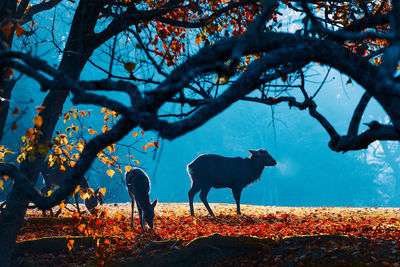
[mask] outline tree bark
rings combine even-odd
[[[94,28],[100,12],[101,5],[101,1],[81,0],[77,9],[72,24],[63,57],[60,64],[59,69],[63,74],[73,79],[78,79],[84,66],[91,55],[96,46],[91,46],[89,41],[94,32]],[[16,238],[23,223],[29,200],[26,196],[23,189],[15,183],[7,199],[7,204],[0,214],[0,267],[9,266],[11,262],[11,258],[15,247]],[[53,90],[48,93],[43,102],[44,110],[39,114],[42,116],[43,122],[41,129],[42,134],[39,141],[41,143],[51,140],[52,135],[59,118],[62,112],[63,106],[70,91],[64,90]],[[38,154],[36,160],[30,162],[27,160],[21,163],[20,169],[33,184],[36,184],[39,173],[43,166],[44,156]]]

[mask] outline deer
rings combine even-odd
[[[247,158],[243,158],[239,157],[231,158],[213,154],[204,154],[199,156],[187,165],[187,171],[191,180],[191,187],[188,193],[190,212],[191,216],[194,216],[193,200],[195,195],[201,190],[200,194],[200,198],[211,216],[215,216],[207,200],[207,196],[211,188],[231,188],[237,207],[237,214],[241,215],[240,206],[240,199],[243,188],[260,178],[263,170],[267,166],[275,166],[277,163],[273,157],[264,149],[259,149],[257,150],[248,150],[251,156]]]
[[[159,199],[156,199],[151,203],[149,194],[151,186],[150,180],[147,174],[140,168],[132,167],[130,171],[125,173],[126,184],[129,195],[131,199],[131,226],[133,229],[134,205],[135,201],[138,209],[139,217],[142,230],[145,230],[146,222],[151,229],[153,229],[154,219],[154,210],[157,203]]]
[[[65,171],[61,171],[58,164],[53,165],[52,167],[48,167],[47,162],[45,166],[41,169],[41,174],[43,177],[45,184],[40,190],[41,193],[46,196],[48,191],[52,189],[55,186],[60,186],[64,180],[71,171],[72,167],[65,165],[63,166],[67,169]],[[95,215],[97,212],[96,208],[99,204],[103,204],[103,195],[99,192],[100,188],[97,188],[91,196],[85,199],[85,205],[87,209],[91,214]],[[81,190],[85,190],[87,191],[90,187],[87,180],[86,176],[83,176],[79,184]],[[76,204],[78,213],[81,214],[81,212],[78,203],[78,198],[77,193],[74,196]]]

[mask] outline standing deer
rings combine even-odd
[[[211,216],[215,216],[209,205],[207,199],[207,195],[211,188],[231,188],[237,207],[237,214],[241,214],[240,209],[240,198],[243,188],[254,181],[260,178],[262,172],[265,166],[274,166],[278,163],[269,154],[265,149],[260,149],[258,150],[248,150],[251,154],[251,156],[247,158],[241,158],[239,157],[231,158],[210,154],[200,155],[189,164],[186,167],[192,182],[191,188],[188,193],[191,216],[194,216],[193,199],[196,193],[200,191],[200,198],[207,209]]]
[[[40,192],[44,195],[55,186],[60,186],[64,180],[71,171],[72,167],[65,165],[66,170],[64,172],[59,170],[59,166],[55,164],[51,167],[48,167],[47,162],[45,166],[42,170],[41,173],[45,182],[45,186],[41,188]],[[99,191],[99,187],[94,191],[94,195],[92,195],[85,200],[85,205],[88,210],[91,214],[96,214],[96,208],[100,202],[100,206],[103,202],[102,199],[102,195]],[[79,185],[81,190],[86,190],[90,189],[86,176],[82,176],[81,180]],[[80,211],[78,203],[78,197],[75,193],[74,197],[77,207],[78,212],[80,215]]]
[[[146,221],[151,229],[153,229],[154,215],[154,209],[159,199],[155,199],[153,203],[151,203],[149,194],[151,185],[150,180],[147,174],[143,170],[139,168],[133,167],[130,171],[125,174],[126,184],[131,201],[131,227],[133,227],[134,201],[138,209],[141,227],[144,231],[145,227]]]

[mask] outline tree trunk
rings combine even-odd
[[[0,142],[2,139],[4,134],[4,130],[9,109],[9,100],[11,96],[12,89],[14,88],[14,84],[10,78],[8,74],[11,72],[10,68],[6,67],[0,66],[0,97],[2,98],[0,101]],[[16,0],[5,0],[0,2],[0,27],[7,25],[12,20],[13,14],[16,10],[17,2]],[[11,49],[13,40],[14,33],[12,31],[5,42],[10,49]]]
[[[62,73],[73,79],[78,79],[83,68],[96,46],[89,45],[100,10],[101,6],[101,1],[81,0],[74,17],[63,57],[60,64],[59,69]],[[7,199],[7,204],[0,214],[0,267],[6,266],[10,266],[12,254],[14,250],[16,238],[23,223],[26,210],[29,201],[25,195],[24,190],[15,183]],[[40,114],[44,120],[41,129],[42,134],[39,142],[42,143],[50,140],[60,115],[61,115],[64,103],[69,93],[68,91],[55,90],[49,92],[43,102],[44,109]],[[34,162],[30,162],[26,160],[21,163],[20,169],[33,184],[36,184],[39,173],[43,165],[44,156],[39,154]]]

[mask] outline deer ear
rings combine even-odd
[[[155,199],[151,205],[153,208],[153,210],[158,202],[158,199]]]

